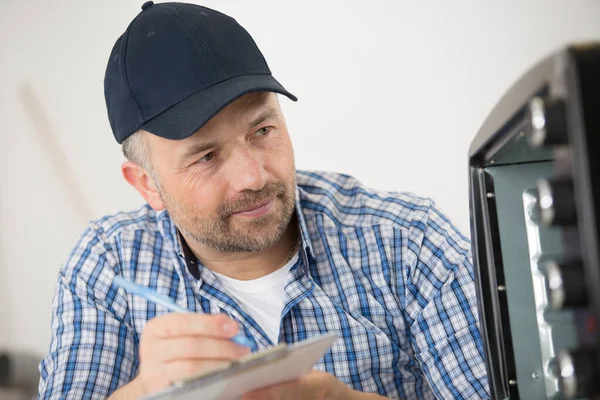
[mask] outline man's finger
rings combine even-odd
[[[221,367],[229,363],[216,360],[185,360],[162,364],[159,369],[152,369],[152,371],[146,374],[148,375],[142,384],[144,393],[154,393],[165,389],[169,386],[177,382],[194,377],[205,371]]]
[[[221,339],[209,337],[189,336],[182,336],[173,338],[156,340],[152,347],[152,357],[154,362],[170,362],[180,360],[191,360],[208,359],[228,361],[237,359],[250,353],[250,349],[246,347],[234,343],[228,339]]]
[[[148,334],[154,337],[167,338],[185,336],[207,336],[219,338],[230,338],[236,335],[239,329],[238,323],[223,314],[217,315],[212,315],[188,313],[171,313],[154,318],[147,323],[144,333]]]
[[[188,360],[184,361],[177,361],[165,364],[164,369],[166,376],[168,376],[171,384],[198,375],[203,372],[213,369],[221,367],[228,364],[227,362],[218,360]]]

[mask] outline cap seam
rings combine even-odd
[[[138,114],[138,122],[144,118],[143,112],[142,108],[137,100],[130,87],[130,78],[128,75],[128,70],[126,64],[126,60],[128,53],[128,49],[129,39],[132,27],[137,18],[137,16],[130,24],[127,29],[124,35],[124,39],[121,45],[121,55],[120,65],[123,71],[121,75],[125,79],[124,86],[126,89],[128,96],[132,101],[137,108]]]
[[[223,75],[219,72],[220,68],[215,59],[211,49],[202,38],[195,34],[194,33],[193,25],[190,21],[179,15],[169,6],[165,3],[162,3],[162,8],[158,10],[168,16],[178,24],[183,29],[187,36],[191,41],[198,52],[204,60],[207,66],[215,78],[222,76]]]
[[[263,54],[260,50],[257,44],[254,39],[249,33],[243,26],[239,25],[241,29],[242,29],[252,42],[257,49],[259,49],[258,53],[259,53],[270,75],[272,73],[264,55]]]
[[[177,15],[181,20],[185,22],[190,29],[190,32],[195,39],[199,42],[201,42],[204,47],[207,51],[208,55],[208,60],[212,63],[215,68],[216,74],[216,78],[222,78],[223,76],[222,69],[214,55],[211,47],[197,31],[194,28],[193,30],[194,24],[190,21],[185,16]]]

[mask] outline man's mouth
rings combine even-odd
[[[245,217],[258,217],[264,215],[269,212],[271,208],[275,201],[275,197],[268,199],[261,201],[261,202],[234,213],[233,215]]]

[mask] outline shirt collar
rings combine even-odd
[[[309,263],[309,255],[314,261],[314,253],[311,242],[303,211],[301,204],[301,196],[305,194],[302,193],[300,188],[296,186],[296,197],[295,201],[296,205],[296,213],[298,222],[298,226],[300,231],[301,244],[300,249],[300,255],[303,260],[305,266],[308,267]]]

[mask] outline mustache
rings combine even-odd
[[[226,201],[220,208],[218,213],[223,217],[227,217],[235,213],[261,203],[262,202],[275,196],[283,195],[286,191],[286,185],[282,182],[269,182],[260,191],[244,191],[238,199]]]

